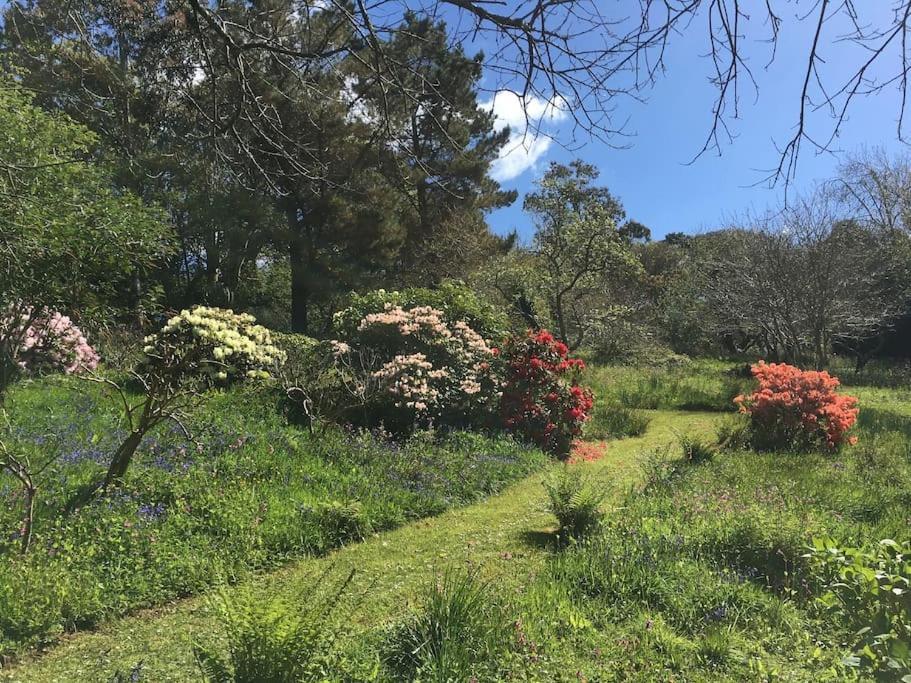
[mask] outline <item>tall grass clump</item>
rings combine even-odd
[[[512,645],[512,626],[503,609],[486,583],[480,580],[475,572],[449,570],[429,586],[418,611],[391,629],[382,648],[385,667],[391,680],[432,682],[500,680],[502,671],[506,669]]]
[[[592,369],[587,376],[588,382],[597,390],[599,397],[608,404],[615,403],[634,409],[668,409],[722,411],[733,411],[735,407],[732,402],[736,396],[747,391],[751,383],[749,378],[740,376],[731,363],[705,360],[699,360],[683,365],[668,367],[644,366],[630,367],[604,366]]]
[[[591,420],[585,425],[584,434],[587,439],[602,439],[621,438],[639,436],[645,433],[651,420],[649,416],[640,410],[630,408],[617,401],[609,401],[595,404]]]

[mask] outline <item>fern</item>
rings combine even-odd
[[[303,681],[322,681],[331,678],[336,666],[335,643],[342,627],[334,612],[353,577],[353,570],[337,587],[314,599],[317,590],[302,590],[300,601],[291,601],[276,597],[264,601],[251,593],[230,597],[223,592],[213,598],[212,603],[227,639],[227,650],[211,645],[196,644],[194,648],[194,655],[204,679],[210,683],[297,683]],[[317,583],[322,583],[325,572]]]
[[[562,541],[579,540],[590,535],[601,526],[604,516],[601,506],[605,497],[605,493],[597,490],[588,482],[584,480],[579,472],[565,467],[561,471],[543,484],[549,498],[550,510],[557,519],[559,526],[558,535]]]

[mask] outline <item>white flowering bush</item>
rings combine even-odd
[[[159,332],[145,338],[146,345],[143,350],[146,357],[145,365],[150,371],[169,377],[172,382],[184,382],[192,378],[224,383],[246,378],[265,379],[284,361],[286,354],[273,343],[269,331],[256,323],[251,315],[213,307],[197,306],[171,318]]]
[[[196,306],[171,318],[159,332],[145,338],[144,359],[132,376],[143,386],[144,398],[139,403],[130,402],[121,387],[106,378],[97,378],[120,392],[128,434],[112,458],[103,486],[107,487],[115,481],[123,478],[142,439],[151,429],[166,420],[180,421],[181,415],[208,386],[236,381],[269,378],[285,359],[285,352],[274,345],[268,330],[256,324],[252,316],[224,309]]]
[[[376,360],[369,377],[381,387],[368,413],[372,421],[399,432],[426,425],[461,427],[482,426],[490,424],[498,406],[500,383],[495,368],[495,349],[464,320],[449,321],[441,310],[428,306],[406,308],[387,302],[380,311],[364,315],[348,338],[335,342],[340,353],[370,352]],[[339,316],[343,321],[351,315],[344,310]]]

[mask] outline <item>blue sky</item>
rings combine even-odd
[[[522,195],[531,189],[550,161],[567,162],[578,156],[601,170],[600,181],[622,200],[629,216],[649,226],[657,238],[674,231],[695,232],[721,226],[726,219],[750,209],[762,210],[782,199],[783,187],[770,188],[761,182],[766,170],[778,164],[776,145],[787,142],[797,120],[800,92],[813,25],[786,20],[782,28],[776,61],[766,70],[767,46],[755,42],[748,48],[759,91],[757,102],[751,89],[744,90],[740,118],[731,124],[735,140],[723,146],[721,155],[709,153],[687,166],[702,145],[710,125],[714,91],[708,80],[710,64],[705,57],[704,28],[698,26],[671,45],[665,77],[651,90],[645,103],[619,103],[617,119],[629,118],[628,130],[636,135],[620,142],[630,145],[628,149],[616,149],[596,140],[586,141],[582,149],[568,150],[555,141],[542,153],[540,141],[532,155],[541,154],[534,163],[520,146],[510,161],[510,175],[529,164],[518,176],[502,181],[504,188],[518,190],[521,198],[512,206],[489,214],[489,222],[495,232],[504,233],[516,227],[525,239],[532,233],[531,222],[521,209]],[[876,97],[856,100],[835,144],[840,154],[819,154],[806,143],[790,191],[799,191],[833,175],[845,152],[854,151],[863,146],[880,146],[897,151],[905,146],[897,140],[896,125],[900,101],[894,88]],[[833,25],[827,29],[822,52],[829,75],[846,74],[850,66],[856,67],[857,50],[834,42],[839,27]],[[811,122],[819,136],[829,131],[832,123],[826,112],[817,112]],[[566,119],[550,126],[556,140],[571,138],[572,124]],[[764,27],[756,26],[753,36],[765,33]]]

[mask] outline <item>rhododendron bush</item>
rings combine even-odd
[[[183,411],[194,404],[200,393],[212,385],[248,379],[265,379],[285,361],[286,353],[274,345],[268,329],[255,324],[255,318],[248,314],[238,314],[226,309],[196,306],[170,318],[159,332],[145,338],[144,359],[133,374],[145,392],[140,402],[130,401],[120,386],[110,380],[102,378],[97,380],[115,388],[120,395],[127,435],[112,458],[103,486],[107,487],[124,476],[143,437],[152,429],[166,420],[175,420],[179,425]]]
[[[428,306],[406,308],[387,302],[381,311],[364,315],[354,330],[348,332],[345,339],[335,342],[338,353],[357,353],[374,359],[369,379],[382,387],[367,407],[369,421],[382,424],[392,432],[406,432],[414,427],[427,425],[469,427],[489,424],[497,405],[499,383],[493,367],[494,355],[490,344],[466,322],[461,320],[449,321],[441,310]],[[344,321],[349,315],[344,310],[337,318]]]
[[[6,316],[2,321],[3,334],[8,340],[10,359],[21,372],[32,374],[51,372],[75,373],[96,368],[100,359],[82,332],[70,318],[56,311],[37,311],[26,308]]]
[[[146,337],[144,369],[171,382],[182,383],[190,379],[205,378],[221,382],[244,378],[268,378],[272,370],[284,361],[286,353],[273,344],[268,329],[256,324],[253,316],[213,307],[196,306],[172,317],[158,333]]]
[[[501,351],[505,366],[505,377],[501,405],[501,414],[505,428],[527,439],[546,450],[561,457],[567,457],[574,438],[580,435],[584,424],[590,417],[593,401],[592,392],[578,385],[579,373],[584,367],[583,361],[569,357],[568,348],[545,330],[509,339]]]
[[[741,412],[749,416],[754,446],[761,448],[805,448],[822,447],[835,450],[846,443],[854,443],[857,439],[846,435],[857,419],[858,412],[856,397],[838,394],[839,380],[824,371],[805,371],[787,364],[765,363],[761,361],[750,369],[759,383],[758,389],[749,395],[734,398]]]

